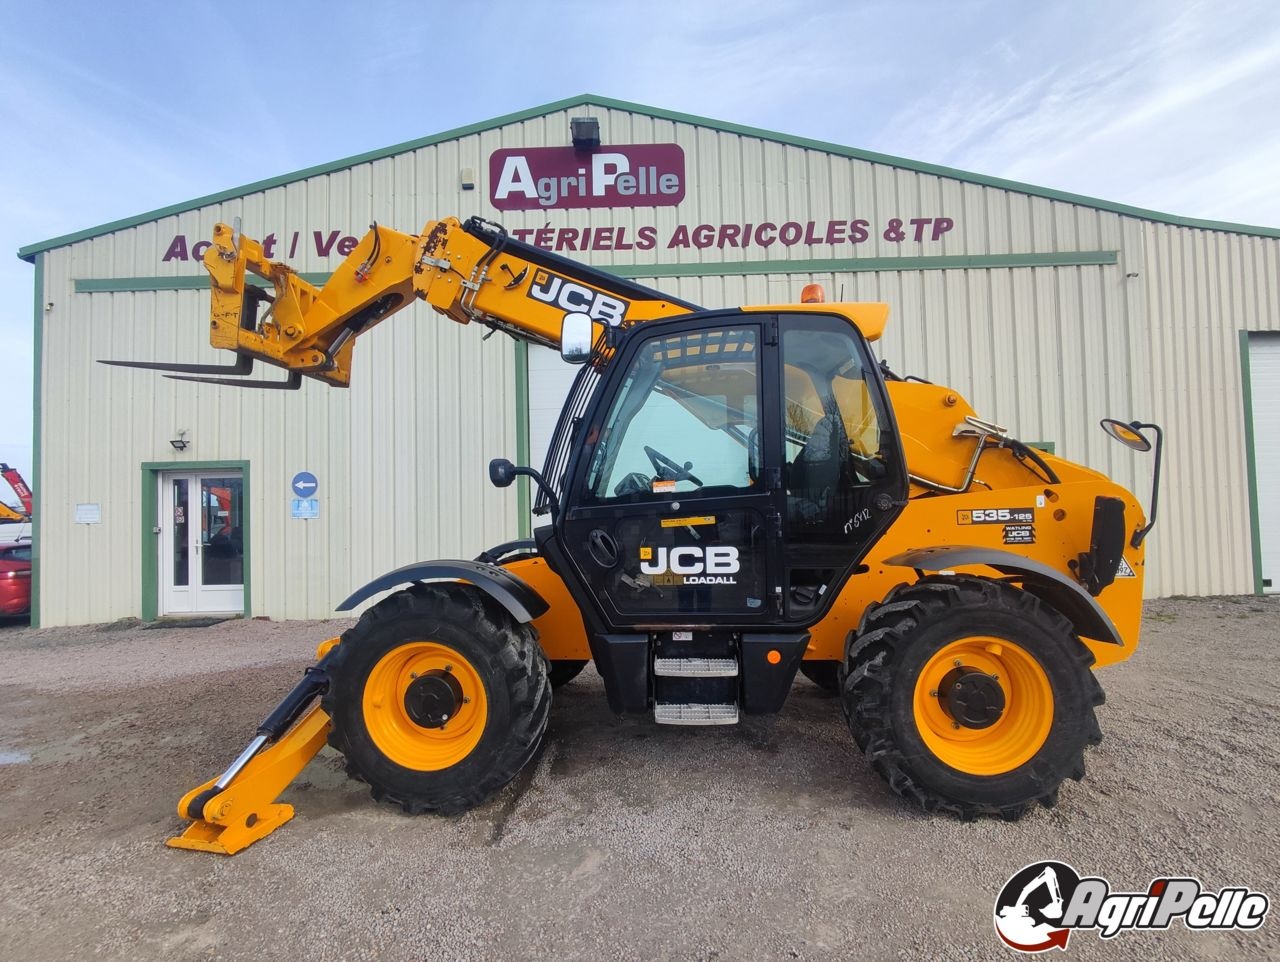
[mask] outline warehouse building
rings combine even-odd
[[[1016,436],[1107,472],[1148,499],[1153,461],[1105,438],[1097,423],[1105,416],[1158,421],[1168,433],[1159,522],[1149,543],[1147,589],[1152,596],[1263,592],[1280,582],[1280,322],[1280,230],[1195,220],[597,96],[581,96],[212,195],[25,247],[35,275],[35,620],[46,626],[218,611],[282,618],[325,617],[353,588],[398,565],[433,557],[467,557],[529,529],[527,493],[490,487],[484,467],[496,455],[539,465],[572,371],[555,354],[449,321],[417,304],[359,341],[349,391],[309,382],[299,392],[241,391],[167,380],[154,373],[98,365],[97,358],[226,363],[207,343],[208,283],[199,261],[215,223],[241,217],[245,231],[305,274],[324,277],[374,221],[408,231],[445,214],[499,219],[518,237],[707,306],[795,301],[805,283],[821,282],[833,299],[887,301],[893,313],[878,352],[898,370],[952,385]],[[596,118],[600,146],[574,146],[571,120]]]

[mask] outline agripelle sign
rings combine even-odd
[[[498,210],[516,210],[675,206],[685,197],[686,182],[684,153],[680,145],[673,144],[615,145],[593,151],[581,151],[571,147],[519,148],[496,150],[489,158],[490,201]]]

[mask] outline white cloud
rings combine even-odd
[[[1046,66],[1024,57],[1024,69],[1002,60],[1001,83],[983,71],[969,71],[958,84],[936,87],[899,111],[881,133],[896,152],[957,167],[1186,215],[1280,225],[1280,198],[1260,188],[1274,153],[1275,105],[1280,102],[1280,19],[1267,8],[1246,5],[1226,11],[1219,5],[1197,4],[1167,23],[1157,22],[1128,39],[1121,23],[1103,45],[1083,48]]]

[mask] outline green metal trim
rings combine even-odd
[[[40,627],[41,553],[41,531],[43,478],[41,469],[42,451],[42,419],[44,310],[45,302],[43,255],[37,254],[34,258],[33,369],[33,435],[31,477],[33,507],[31,523],[32,541],[32,560],[30,626],[34,628]]]
[[[367,152],[237,187],[26,246],[17,251],[20,258],[30,261],[37,253],[177,214],[377,160],[579,106],[595,106],[641,114],[656,118],[864,161],[1088,207],[1175,226],[1216,230],[1270,237],[1280,237],[1280,229],[1184,217],[1082,195],[831,143],[596,95],[584,94],[384,148]]]
[[[839,258],[825,258],[793,260],[703,262],[686,264],[630,265],[613,265],[602,268],[623,277],[673,277],[719,275],[743,275],[789,273],[838,273],[915,270],[981,269],[1062,266],[1114,265],[1118,263],[1118,252],[1114,250],[975,255],[939,255]]]
[[[1250,520],[1250,534],[1254,580],[1254,593],[1261,596],[1264,592],[1260,518],[1252,398],[1249,335],[1248,330],[1239,330],[1239,340],[1245,436],[1246,459]]]
[[[1051,454],[1056,454],[1055,442],[1051,441],[1026,441],[1025,444],[1030,447]]]
[[[252,617],[251,521],[250,480],[250,463],[246,460],[143,462],[141,466],[142,489],[140,502],[141,518],[141,593],[140,616],[144,622],[156,621],[158,611],[159,583],[158,537],[153,530],[158,516],[158,475],[163,472],[199,472],[221,470],[237,470],[241,472],[245,507],[243,516],[244,570],[243,618]]]
[[[151,276],[116,278],[80,278],[74,280],[74,293],[103,293],[180,290],[209,290],[210,282],[207,275],[177,275],[173,276]],[[310,272],[298,274],[301,278],[314,285],[322,285],[331,277],[331,272]],[[267,287],[267,282],[255,276],[246,277],[247,283],[260,287]]]
[[[977,255],[949,255],[889,257],[834,258],[791,260],[702,262],[677,264],[604,265],[600,268],[622,278],[642,278],[753,275],[788,273],[837,273],[883,271],[1017,268],[1038,267],[1110,265],[1118,264],[1118,252],[1114,250]],[[125,292],[208,289],[208,279],[198,274],[162,277],[84,278],[74,280],[75,293]],[[300,275],[313,285],[323,285],[332,274],[308,273]]]
[[[515,409],[517,440],[517,463],[523,466],[529,465],[530,449],[529,377],[528,344],[518,340],[515,345]],[[522,476],[517,479],[518,511],[518,538],[528,538],[531,534],[530,495],[529,478]]]

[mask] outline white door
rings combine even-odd
[[[244,609],[244,504],[243,479],[236,470],[201,473],[163,474],[160,479],[160,610],[160,614],[206,613],[241,613]]]
[[[1276,416],[1280,408],[1280,334],[1262,334],[1249,336],[1250,385],[1257,489],[1257,505],[1261,546],[1263,590],[1269,593],[1280,592],[1280,417]]]

